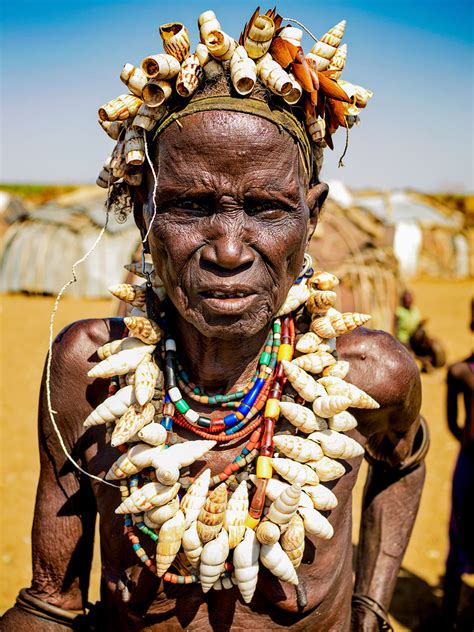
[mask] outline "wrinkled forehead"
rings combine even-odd
[[[159,168],[159,183],[170,187],[174,181],[178,185],[207,182],[226,180],[231,185],[237,188],[258,184],[258,186],[272,185],[285,189],[298,189],[305,184],[305,176],[297,144],[289,134],[271,122],[260,117],[249,114],[224,111],[212,111],[195,113],[175,122],[163,131],[157,140],[155,151],[155,161]]]

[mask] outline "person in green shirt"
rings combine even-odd
[[[401,296],[400,304],[396,309],[395,313],[396,321],[396,337],[401,343],[409,348],[411,335],[415,332],[421,321],[421,316],[419,310],[416,306],[413,306],[414,300],[413,295],[409,290],[405,290]]]

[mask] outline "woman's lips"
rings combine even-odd
[[[210,290],[199,293],[201,300],[206,308],[210,311],[217,314],[235,314],[247,311],[251,305],[256,299],[258,295],[247,291],[239,290],[226,291],[216,290]]]

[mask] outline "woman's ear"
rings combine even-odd
[[[316,228],[320,212],[329,192],[329,186],[325,183],[319,183],[311,187],[308,191],[306,197],[306,202],[310,212],[310,216],[308,222],[308,242],[309,242]]]

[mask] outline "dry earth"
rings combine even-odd
[[[0,613],[12,604],[19,588],[28,585],[30,577],[30,533],[38,468],[38,456],[36,442],[36,409],[40,380],[47,347],[49,316],[53,301],[48,298],[31,298],[20,296],[2,296],[1,301],[1,374],[2,384],[0,429],[1,433],[0,480],[1,501],[0,534]],[[431,449],[427,459],[428,473],[419,515],[398,582],[391,610],[395,629],[399,632],[407,630],[426,631],[435,629],[441,594],[440,583],[447,551],[447,531],[451,475],[458,447],[447,431],[444,415],[445,371],[441,369],[422,378],[424,393],[423,411],[430,423],[432,438]],[[467,329],[469,300],[474,291],[472,282],[422,281],[411,284],[423,315],[429,317],[429,333],[444,340],[450,362],[467,355],[473,346],[471,335]],[[74,319],[111,314],[114,307],[111,302],[64,299],[58,314],[56,331]],[[474,618],[474,589],[464,587],[460,618],[462,629],[472,630]],[[355,523],[358,519],[362,484],[361,475],[354,499]],[[97,597],[99,564],[95,561],[92,599]]]

